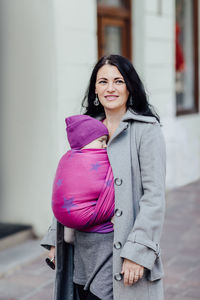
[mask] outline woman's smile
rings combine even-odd
[[[118,98],[118,96],[116,95],[107,95],[105,96],[106,100],[111,101],[119,99]]]

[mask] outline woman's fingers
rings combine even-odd
[[[51,261],[53,261],[55,264],[55,247],[52,246],[49,252],[49,255],[48,255]]]
[[[134,283],[136,283],[140,278],[139,274],[138,273],[137,271],[134,276]]]
[[[144,267],[138,264],[134,263],[134,262],[127,259],[124,259],[124,261],[122,267],[122,272],[120,273],[124,274],[124,285],[127,286],[132,285],[137,282],[137,281],[143,277],[144,271]]]
[[[127,268],[124,272],[124,285],[127,286],[129,285],[129,271]]]
[[[134,282],[135,274],[132,270],[132,272],[129,272],[129,285],[132,285]]]
[[[140,280],[143,276],[144,272],[144,268],[140,268],[139,273]]]
[[[45,260],[48,266],[54,270],[55,270],[55,247],[52,246],[50,249],[49,254],[48,252],[48,256]]]

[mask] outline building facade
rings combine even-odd
[[[0,4],[1,8],[1,32],[2,48],[1,59],[2,63],[1,78],[2,89],[1,114],[1,133],[2,149],[0,158],[1,166],[1,189],[0,222],[17,222],[33,225],[35,234],[43,235],[51,221],[51,190],[56,167],[60,156],[68,149],[64,120],[68,115],[80,113],[80,105],[87,87],[90,74],[95,63],[102,54],[118,53],[130,58],[143,81],[150,101],[155,107],[161,118],[167,147],[167,190],[197,180],[200,176],[200,114],[199,110],[200,30],[200,0],[132,0],[128,1],[118,0],[72,0],[22,0],[12,1],[2,0]]]

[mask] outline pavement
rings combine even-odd
[[[200,208],[200,180],[166,193],[166,215],[163,233],[161,243],[163,264],[164,264],[165,275],[164,280],[165,300],[200,300]],[[34,243],[28,245],[29,241],[24,243],[20,246],[16,246],[15,251],[12,249],[7,249],[7,257],[5,252],[0,251],[0,300],[53,300],[53,287],[55,272],[48,267],[44,260],[48,252],[39,247],[39,241],[35,240]],[[14,257],[18,257],[17,253],[22,253],[21,258],[14,261]],[[6,263],[9,257],[12,263]],[[6,265],[8,266],[6,271]]]
[[[161,242],[163,263],[165,272],[164,284],[165,288],[165,300],[200,300],[200,180],[179,188],[177,188],[167,193],[167,203],[165,224]]]
[[[42,248],[43,247],[39,247],[39,241],[35,239],[28,239],[16,245],[0,251],[0,279],[14,272],[22,267],[27,264],[39,258],[44,256],[44,252]]]

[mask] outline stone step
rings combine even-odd
[[[0,278],[5,277],[10,274],[11,274],[18,269],[19,269],[23,266],[35,260],[40,257],[45,257],[45,251],[40,245],[40,240],[36,239],[31,239],[24,241],[21,243],[11,247],[5,249],[0,251]]]
[[[13,234],[11,234],[0,239],[0,251],[5,250],[3,249],[9,248],[22,243],[23,242],[29,239],[34,239],[34,234],[32,230],[32,228],[27,228],[29,229],[22,230]]]

